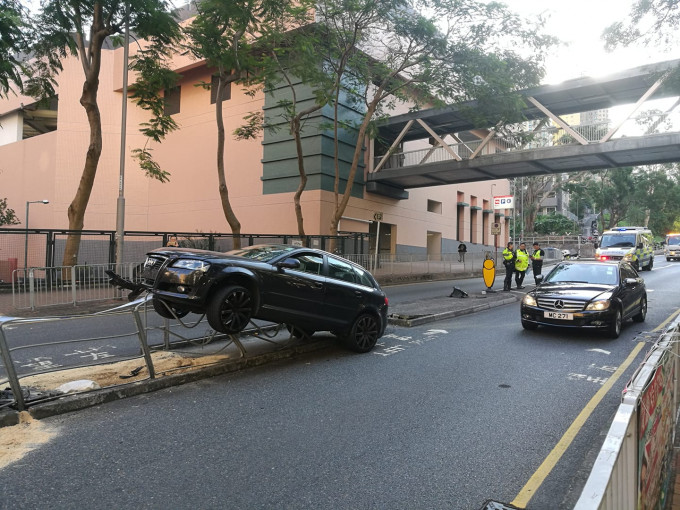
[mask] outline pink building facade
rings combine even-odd
[[[180,127],[162,143],[149,146],[161,167],[171,175],[167,184],[149,179],[130,157],[130,150],[144,146],[145,140],[139,132],[139,124],[147,119],[146,113],[128,103],[124,192],[126,201],[125,230],[230,233],[220,202],[216,164],[216,124],[211,92],[197,84],[211,81],[211,71],[203,63],[179,56],[174,63],[180,75],[179,110],[172,116]],[[0,198],[7,198],[8,207],[14,209],[22,223],[15,228],[25,228],[24,207],[27,201],[49,199],[49,204],[31,206],[29,228],[68,229],[67,211],[81,176],[90,133],[85,114],[79,102],[84,77],[77,58],[64,61],[64,70],[58,78],[58,104],[36,107],[34,99],[15,95],[0,102]],[[496,240],[502,247],[508,238],[509,218],[493,214],[492,195],[509,195],[509,182],[502,180],[410,190],[408,199],[399,200],[367,192],[363,187],[363,176],[373,168],[373,146],[367,143],[365,164],[338,230],[342,231],[376,233],[376,213],[382,213],[380,249],[382,253],[420,253],[432,255],[455,252],[460,240],[470,248],[495,245],[490,224],[500,221],[503,233]],[[223,109],[227,136],[225,158],[230,200],[245,234],[297,234],[292,190],[277,185],[277,170],[287,164],[270,156],[277,140],[268,140],[266,134],[255,140],[237,141],[230,135],[248,113],[266,109],[267,99],[263,93],[248,95],[237,86],[232,86],[229,99],[224,102]],[[85,219],[85,229],[115,230],[119,179],[123,53],[122,49],[104,51],[98,99],[103,123],[103,151]],[[311,168],[310,185],[301,197],[306,234],[327,235],[335,199],[327,184],[328,170],[322,161],[318,169]]]

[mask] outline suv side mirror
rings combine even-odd
[[[642,242],[640,242],[639,244],[638,242],[637,248],[639,249],[643,249],[644,247]]]
[[[540,274],[535,276],[535,281],[536,279],[537,284],[541,284],[544,278],[544,275]]]
[[[280,270],[285,269],[296,269],[300,268],[301,265],[299,260],[294,258],[288,258],[280,262],[276,263],[276,267]]]
[[[624,285],[627,286],[633,286],[637,284],[638,283],[638,279],[634,278],[626,278],[624,281]]]

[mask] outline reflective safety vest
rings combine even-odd
[[[532,255],[534,260],[538,261],[542,259],[542,249],[538,248],[540,249],[534,250],[534,251]]]
[[[513,261],[515,257],[515,252],[512,250],[507,249],[509,248],[505,248],[502,253],[504,260],[504,261],[511,262]]]
[[[529,257],[527,252],[520,249],[516,252],[515,270],[519,271],[523,271],[527,270],[529,263]]]

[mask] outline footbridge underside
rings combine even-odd
[[[676,162],[680,161],[680,102],[680,93],[675,85],[679,80],[669,80],[680,66],[680,59],[633,68],[602,78],[580,78],[557,85],[546,85],[523,91],[526,105],[522,113],[526,121],[508,126],[494,120],[486,127],[473,126],[464,115],[476,103],[412,112],[390,118],[380,129],[380,138],[388,148],[374,158],[367,178],[366,191],[400,199],[408,197],[407,189],[496,179]]]
[[[369,174],[367,184],[367,191],[391,193],[404,189],[526,176],[654,164],[680,161],[680,133],[668,133],[636,137],[620,138],[596,144],[538,148],[519,152],[503,152],[480,156],[474,159],[450,160],[388,169]]]

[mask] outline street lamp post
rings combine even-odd
[[[31,203],[37,203],[48,204],[50,200],[44,199],[46,200],[32,201],[26,201],[25,230],[25,248],[24,269],[24,273],[28,266],[27,261],[28,245],[29,223],[29,207]],[[26,279],[26,274],[24,276]]]

